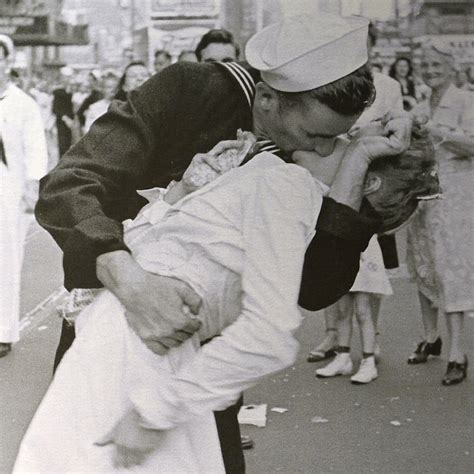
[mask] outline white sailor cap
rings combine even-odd
[[[9,36],[2,34],[0,34],[0,43],[1,43],[5,46],[8,51],[9,55],[12,56],[14,55],[14,44],[12,40]]]
[[[291,17],[265,28],[250,38],[246,46],[245,54],[249,64],[261,72],[262,79],[276,90],[288,92],[300,92],[317,88],[339,79],[353,72],[368,61],[367,39],[369,21],[362,17],[344,17],[326,14],[311,15],[304,14]]]

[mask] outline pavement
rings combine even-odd
[[[243,425],[241,430],[255,440],[255,448],[245,452],[248,474],[285,473],[474,473],[474,454],[473,381],[469,378],[459,386],[444,387],[439,384],[446,368],[445,347],[440,358],[435,358],[422,366],[408,366],[406,360],[421,336],[420,312],[415,287],[401,271],[392,277],[395,295],[384,300],[381,316],[382,347],[383,351],[377,380],[366,386],[351,385],[347,376],[324,380],[314,378],[314,370],[325,363],[311,364],[306,362],[306,353],[323,338],[324,324],[321,313],[305,313],[305,320],[297,335],[302,349],[295,365],[269,378],[245,393],[245,404],[268,404],[266,427]],[[61,325],[55,309],[62,296],[61,255],[51,238],[33,222],[26,245],[22,298],[22,338],[10,355],[0,361],[0,381],[4,390],[0,402],[0,473],[10,473],[22,437],[35,410],[51,380],[53,358]],[[474,319],[466,318],[465,337],[468,342],[468,353],[473,354]],[[354,332],[353,354],[356,368],[360,357],[359,332]],[[283,413],[269,411],[275,407],[288,409]],[[445,324],[441,321],[441,334],[445,336]]]

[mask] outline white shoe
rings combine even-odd
[[[316,377],[324,378],[329,377],[340,375],[347,375],[351,374],[353,370],[353,366],[351,358],[349,353],[338,353],[333,361],[329,363],[326,367],[316,370]]]
[[[356,374],[351,377],[351,382],[354,384],[365,384],[369,383],[374,380],[378,377],[378,372],[375,364],[375,360],[373,356],[362,359],[359,369]]]

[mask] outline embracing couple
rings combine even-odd
[[[245,51],[249,64],[231,63],[199,64],[178,63],[157,74],[130,95],[126,103],[116,103],[62,159],[58,165],[43,181],[36,216],[64,250],[65,285],[68,289],[105,287],[78,316],[75,326],[64,324],[57,361],[66,353],[22,443],[14,472],[109,472],[125,468],[140,472],[244,472],[237,415],[241,393],[265,376],[293,364],[299,348],[293,333],[302,322],[298,304],[313,311],[331,304],[348,291],[357,273],[360,253],[388,215],[392,227],[405,218],[404,210],[383,207],[385,193],[404,193],[395,199],[407,208],[407,186],[392,190],[383,175],[410,147],[411,121],[403,117],[385,117],[378,131],[349,142],[341,139],[374,98],[374,86],[367,64],[367,20],[359,18],[296,16],[264,29],[250,40]],[[415,154],[419,160],[411,174],[427,176],[432,163],[425,153]],[[370,172],[369,164],[384,159],[386,164]],[[136,193],[147,188],[148,204]],[[410,201],[429,191],[427,183]]]

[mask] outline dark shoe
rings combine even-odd
[[[252,449],[254,446],[254,442],[250,437],[245,435],[241,435],[241,446],[243,450],[245,450]]]
[[[307,357],[307,362],[318,362],[326,360],[332,358],[336,356],[336,352],[334,347],[325,351],[323,350],[317,350],[317,349],[310,351]]]
[[[446,374],[442,380],[442,384],[446,386],[458,384],[462,382],[467,376],[467,372],[468,362],[467,356],[466,355],[463,363],[458,363],[454,361],[448,363],[447,370]]]
[[[10,353],[12,344],[10,343],[0,343],[0,358],[4,357]]]
[[[410,356],[408,360],[408,364],[416,364],[423,363],[427,362],[429,355],[435,356],[439,356],[441,353],[442,341],[440,337],[438,337],[435,342],[429,344],[426,340],[419,343],[414,353]]]

